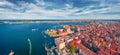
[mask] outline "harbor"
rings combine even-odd
[[[47,48],[49,49],[53,46],[55,46],[54,38],[46,34],[45,33],[46,30],[49,29],[53,29],[51,28],[58,29],[58,28],[63,26],[66,25],[85,25],[89,23],[72,22],[66,22],[64,23],[65,22],[58,24],[54,23],[54,24],[43,23],[39,24],[34,23],[36,24],[30,24],[32,23],[28,24],[0,24],[0,28],[1,32],[0,30],[1,35],[0,40],[1,38],[0,43],[3,45],[0,45],[0,53],[3,55],[8,55],[11,51],[12,50],[13,50],[15,55],[29,55],[29,51],[30,45],[28,42],[28,38],[30,39],[32,46],[32,50],[31,55],[37,54],[40,55],[47,55],[47,51],[45,49],[45,43],[50,45],[47,45]],[[52,51],[55,52],[56,52],[56,50]],[[54,54],[57,55],[57,53]]]
[[[31,55],[29,54],[33,55],[35,54],[42,55],[40,54],[47,55],[59,55],[61,54],[58,49],[59,49],[56,41],[57,40],[59,41],[61,39],[62,41],[63,37],[60,37],[60,39],[58,38],[60,36],[55,37],[53,37],[50,35],[44,32],[47,30],[52,30],[50,29],[56,30],[57,34],[61,34],[63,35],[59,35],[61,36],[74,34],[76,31],[73,32],[72,30],[71,32],[71,28],[73,30],[75,27],[78,28],[77,26],[81,26],[82,27],[80,30],[83,31],[85,31],[85,27],[83,27],[82,26],[86,26],[87,24],[89,28],[90,26],[88,24],[90,23],[82,22],[67,22],[69,23],[64,22],[66,23],[55,24],[57,23],[51,24],[46,23],[38,24],[34,23],[36,24],[0,24],[1,27],[0,28],[1,31],[0,32],[2,34],[0,38],[1,39],[0,42],[2,45],[0,47],[0,53],[3,55],[7,55],[12,51],[10,50],[14,51],[12,53],[14,52],[14,55]],[[66,41],[68,42],[72,40],[74,40],[69,37],[70,36],[65,36]],[[66,52],[65,50],[62,52],[66,54],[68,51]],[[80,34],[76,35],[74,36],[79,36]],[[78,37],[74,38],[77,39],[77,38]],[[94,24],[96,23],[91,23]],[[75,43],[70,43],[73,44]],[[62,48],[61,46],[60,49]],[[99,35],[98,33],[97,35]],[[56,39],[57,37],[58,39]],[[116,43],[117,45],[117,42]],[[84,54],[84,51],[83,52]]]

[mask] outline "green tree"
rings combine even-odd
[[[74,53],[75,51],[75,46],[74,45],[70,45],[69,50],[69,52]]]

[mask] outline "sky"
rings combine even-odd
[[[34,20],[39,19],[120,19],[120,0],[0,0],[0,19],[36,19]]]

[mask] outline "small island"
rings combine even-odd
[[[59,36],[58,35],[58,34],[56,30],[50,29],[52,30],[46,30],[45,33],[53,37]]]
[[[74,33],[75,32],[71,30],[71,26],[66,25],[62,27],[64,29],[53,30],[55,29],[47,30],[44,32],[52,37],[64,36],[70,34]]]

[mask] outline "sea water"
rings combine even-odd
[[[0,24],[0,55],[8,55],[11,50],[13,50],[15,53],[15,55],[47,55],[47,52],[45,50],[45,43],[46,43],[48,48],[50,48],[55,45],[54,40],[55,39],[49,36],[47,34],[45,39],[43,35],[44,34],[40,33],[48,29],[52,29],[54,26],[58,26],[58,27],[62,25],[85,25],[89,23],[79,22],[66,22],[64,23],[50,23],[52,24],[46,23],[30,24]],[[32,31],[32,29],[37,29],[34,31]]]

